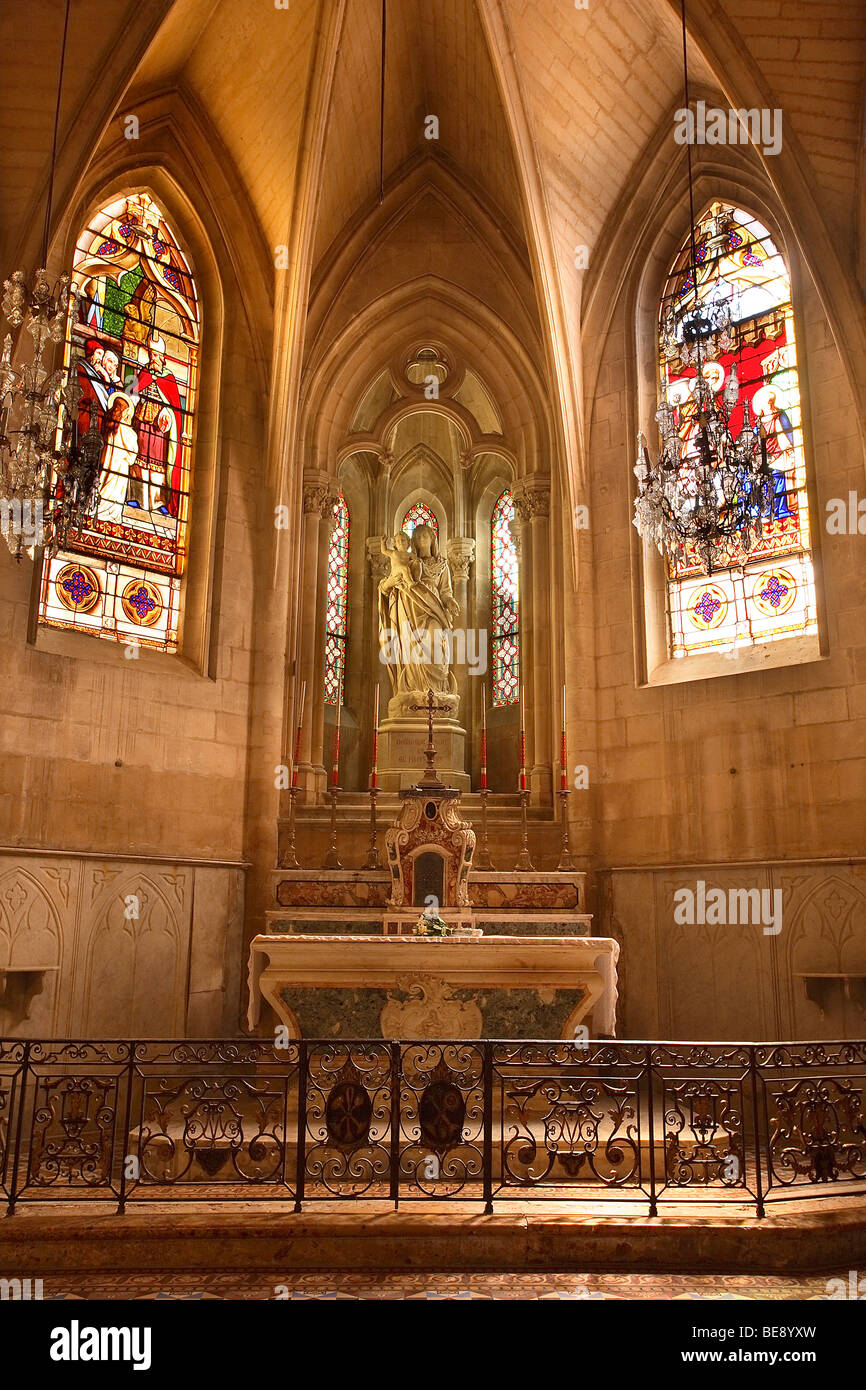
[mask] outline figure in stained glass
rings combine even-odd
[[[67,553],[45,560],[39,621],[51,625],[76,628],[116,640],[138,637],[167,651],[176,648],[180,614],[180,582],[185,564],[193,429],[198,362],[199,308],[190,267],[163,213],[150,196],[143,192],[116,199],[97,212],[80,234],[74,256],[65,352],[66,369],[76,373],[81,390],[76,416],[77,437],[99,435],[102,453],[92,507],[81,529],[67,538]],[[100,579],[100,602],[84,615],[77,609],[72,619],[56,581],[76,554],[89,556]],[[154,603],[143,618],[136,605],[120,600],[131,584],[154,594]]]
[[[733,536],[713,581],[726,602],[711,614],[702,596],[708,591],[698,556],[687,544],[669,562],[668,589],[672,655],[682,656],[713,646],[741,647],[781,636],[817,631],[793,311],[787,267],[766,228],[749,213],[718,201],[710,206],[696,227],[697,305],[687,242],[673,267],[660,312],[660,365],[663,397],[672,411],[685,460],[697,446],[695,388],[697,367],[695,341],[700,336],[702,373],[717,399],[737,399],[729,413],[733,438],[745,428],[761,431],[774,484],[773,510],[758,539]],[[760,598],[780,558],[785,558],[792,598],[784,614]],[[731,503],[745,514],[751,506],[747,492]]]
[[[147,344],[147,364],[132,379],[130,390],[137,400],[135,422],[139,443],[138,476],[142,478],[153,501],[148,510],[157,510],[163,515],[177,518],[181,488],[182,438],[182,408],[176,377],[166,366],[165,341],[157,335],[152,335]]]
[[[105,441],[97,490],[99,514],[107,521],[120,521],[128,499],[131,471],[136,465],[139,447],[139,438],[132,424],[135,402],[125,392],[116,392],[111,399],[103,433]]]

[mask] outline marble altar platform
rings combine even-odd
[[[618,943],[612,939],[581,936],[530,936],[486,935],[479,938],[394,936],[359,934],[270,934],[255,936],[249,949],[249,1029],[258,1027],[264,1000],[293,1037],[346,1038],[573,1038],[582,1024],[592,1037],[615,1035]]]
[[[375,934],[386,930],[388,919],[395,920],[388,904],[391,877],[387,870],[353,869],[331,870],[277,868],[273,871],[275,907],[266,911],[267,933]],[[593,917],[586,910],[586,874],[580,871],[486,871],[471,869],[468,878],[469,916],[487,934],[516,936],[537,934],[589,936]],[[420,905],[407,915],[417,921]],[[444,915],[451,921],[456,913],[446,908]]]

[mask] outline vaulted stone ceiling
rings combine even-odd
[[[32,223],[38,223],[37,244],[41,229],[55,105],[64,10],[62,0],[29,0],[0,5],[0,246],[4,268],[15,259]],[[69,153],[70,172],[89,158],[150,41],[171,8],[171,0],[151,0],[146,6],[131,0],[75,0],[70,21],[61,120],[61,163],[64,146]],[[61,169],[58,181],[58,205],[72,190],[74,175],[64,181]]]
[[[545,313],[558,293],[571,334],[580,318],[580,283],[573,265],[574,246],[585,243],[591,254],[680,90],[678,7],[674,0],[591,0],[587,9],[535,0],[389,0],[385,175],[392,180],[412,159],[434,154],[473,190],[518,240],[525,236]],[[319,109],[325,129],[318,195],[305,209],[311,267],[376,201],[378,184],[379,0],[291,0],[287,9],[256,0],[74,0],[62,116],[58,206],[71,196],[88,160],[122,141],[121,117],[152,94],[178,89],[200,113],[232,160],[270,247],[287,241],[297,190],[299,155],[311,140],[311,92],[317,76],[327,71],[327,98]],[[862,75],[866,50],[866,10],[841,0],[764,0],[758,14],[751,0],[692,0],[692,71],[695,83],[723,92],[730,102],[750,106],[756,94],[782,108],[795,136],[802,187],[815,190],[815,215],[823,219],[842,264],[854,270],[857,249],[857,197],[862,198]],[[63,0],[30,0],[0,7],[0,247],[5,265],[38,242]],[[426,114],[439,116],[440,138],[433,151],[422,132]],[[785,166],[781,158],[768,174],[782,182]]]
[[[433,3],[392,0],[388,7],[385,104],[385,170],[386,184],[411,158],[440,157],[482,198],[494,216],[504,214],[517,234],[522,232],[521,198],[506,118],[474,0],[437,0]],[[349,0],[337,67],[328,132],[316,240],[316,260],[355,215],[375,204],[379,186],[379,137],[381,0]],[[424,124],[428,114],[439,118],[439,140],[426,140]]]
[[[130,104],[138,94],[179,84],[190,93],[209,119],[237,167],[271,246],[284,243],[291,210],[318,8],[316,4],[293,1],[286,10],[256,0],[178,0],[138,73]]]
[[[279,240],[291,197],[316,28],[336,0],[292,0],[286,9],[255,0],[75,0],[72,10],[63,110],[64,138],[92,152],[113,112],[140,94],[181,84],[197,98],[237,164],[269,239]],[[562,255],[570,255],[573,238],[591,244],[661,117],[679,95],[680,71],[677,6],[669,0],[593,0],[587,10],[535,0],[500,0]],[[436,113],[441,121],[437,152],[520,227],[521,190],[482,18],[490,0],[389,0],[385,173],[392,175],[411,155],[431,151],[423,136],[423,116]],[[746,63],[758,72],[808,152],[816,184],[834,200],[828,214],[850,234],[866,61],[866,12],[846,0],[773,0],[756,8],[751,0],[705,0],[693,8],[697,28],[710,23],[728,32]],[[24,218],[33,201],[32,174],[46,167],[63,0],[29,0],[2,6],[0,42],[0,187],[5,229]],[[315,244],[319,255],[371,197],[378,185],[379,0],[347,0],[329,117],[325,169]],[[694,80],[725,86],[725,72],[714,77],[696,33],[692,57]]]
[[[866,129],[864,125],[866,86],[866,5],[850,0],[777,0],[773,5],[757,7],[769,13],[757,14],[753,0],[725,0],[725,10],[733,32],[764,80],[776,106],[783,108],[785,121],[795,133],[809,159],[809,172],[821,193],[824,211],[846,250],[851,251],[856,237],[856,197],[866,195],[860,187]],[[858,143],[860,152],[860,171],[858,175]]]
[[[309,79],[314,30],[331,1],[293,0],[284,11],[258,0],[86,0],[74,0],[64,99],[64,136],[76,131],[93,150],[113,107],[129,106],[129,97],[179,84],[195,95],[237,164],[270,240],[284,230]],[[593,0],[588,10],[530,0],[502,0],[552,218],[562,227],[565,255],[573,238],[591,243],[661,117],[680,91],[677,8],[667,0]],[[424,115],[437,114],[442,127],[437,151],[520,227],[520,188],[481,14],[488,0],[393,0],[389,3],[385,167],[390,176],[413,154],[431,152],[423,134]],[[866,54],[866,16],[847,0],[775,0],[756,9],[750,0],[711,0],[694,9],[729,31],[793,123],[823,188],[851,204],[856,181],[856,151]],[[319,254],[378,189],[379,0],[348,0],[334,82],[315,246]],[[0,189],[6,223],[22,218],[33,197],[27,174],[47,160],[63,3],[59,0],[4,5],[0,18]],[[724,83],[711,72],[695,42],[691,60],[696,81]]]

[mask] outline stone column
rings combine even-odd
[[[522,649],[521,654],[521,677],[526,693],[528,735],[531,759],[529,774],[533,802],[550,802],[553,792],[551,753],[553,734],[552,711],[550,610],[548,599],[551,584],[549,519],[550,493],[548,480],[531,476],[515,487],[515,513],[520,519],[520,592]]]
[[[315,794],[323,784],[323,706],[322,689],[324,670],[324,618],[328,545],[333,526],[328,524],[338,493],[334,480],[320,470],[305,470],[303,491],[304,525],[301,588],[299,679],[307,681],[306,707],[301,744],[301,767],[299,780],[308,797]]]
[[[392,692],[391,682],[386,668],[380,659],[380,651],[378,639],[378,584],[390,571],[390,559],[380,551],[383,537],[373,536],[366,539],[367,561],[371,578],[372,618],[370,628],[369,655],[369,708],[365,708],[365,720],[368,724],[366,731],[368,736],[372,734],[373,703],[376,686],[380,688],[380,725],[387,716],[388,703]]]
[[[452,576],[454,595],[460,607],[460,615],[456,626],[462,629],[462,636],[455,636],[454,650],[455,660],[453,669],[457,680],[460,697],[459,718],[462,725],[471,732],[474,709],[473,697],[475,692],[470,690],[468,660],[479,661],[478,633],[473,631],[474,645],[470,651],[468,630],[470,620],[468,598],[468,584],[470,567],[475,557],[475,539],[457,536],[447,542],[447,554]],[[471,766],[471,752],[467,763]]]

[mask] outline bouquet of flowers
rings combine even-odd
[[[413,929],[413,934],[423,936],[445,937],[453,934],[454,929],[437,914],[424,912],[419,918]]]

